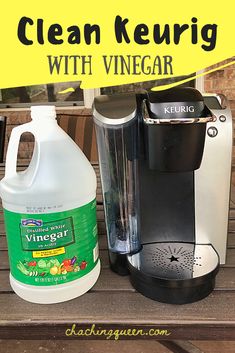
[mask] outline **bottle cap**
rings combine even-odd
[[[31,109],[31,116],[32,120],[43,119],[56,119],[56,113],[55,106],[51,105],[42,105],[38,106],[32,106]]]

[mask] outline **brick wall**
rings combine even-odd
[[[235,120],[235,65],[231,65],[229,66],[218,70],[212,73],[206,75],[204,79],[204,86],[205,92],[216,93],[221,93],[225,95],[229,101],[230,106],[232,110],[233,117]],[[235,59],[235,57],[230,59],[229,59],[215,65],[210,68],[210,69],[218,67],[231,61]]]
[[[206,75],[204,79],[204,88],[205,92],[216,93],[220,93],[225,95],[229,102],[230,107],[232,111],[233,121],[235,121],[235,66],[234,64]],[[218,67],[231,61],[235,59],[235,56],[233,58],[226,60],[211,67],[211,69]],[[235,164],[235,138],[233,144],[233,171]],[[232,184],[235,185],[235,171],[232,174]]]

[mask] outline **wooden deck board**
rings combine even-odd
[[[82,324],[98,323],[115,324],[169,324],[199,324],[227,325],[235,328],[235,318],[234,293],[230,291],[215,291],[208,297],[198,302],[185,305],[175,305],[160,303],[149,299],[137,292],[120,292],[118,294],[111,291],[103,292],[95,292],[93,291],[71,301],[58,304],[48,305],[33,304],[25,301],[14,294],[8,294],[2,293],[0,296],[1,315],[0,326],[5,323],[21,323],[30,324],[35,323],[39,324],[48,323],[54,324],[59,323],[72,323],[74,322]],[[9,310],[9,308],[14,308],[14,310]],[[8,306],[4,305],[8,302]]]
[[[115,353],[133,353],[131,352],[140,353],[151,353],[155,352],[160,353],[170,353],[170,351],[159,343],[155,341],[148,342],[147,347],[145,341],[116,341],[110,340],[100,341],[96,340],[91,343],[90,341],[85,341],[81,342],[60,340],[59,341],[53,340],[46,340],[29,340],[25,341],[19,340],[4,340],[0,341],[1,352],[8,353],[62,353],[60,352],[67,353]],[[227,350],[226,353],[234,353],[234,350],[228,350],[233,348],[229,341],[225,343],[227,344],[223,343],[223,349],[225,346]],[[214,350],[213,353],[220,353],[223,351]],[[199,343],[204,347],[204,341]]]
[[[186,340],[203,339],[227,340],[235,335],[235,322],[234,293],[229,291],[214,291],[210,296],[199,302],[181,306],[160,303],[150,300],[138,293],[134,292],[115,292],[107,291],[106,293],[102,292],[90,292],[72,301],[61,304],[45,305],[40,305],[28,303],[22,300],[14,294],[4,293],[0,295],[1,318],[0,323],[0,337],[5,338],[26,339],[30,337],[32,339],[37,339],[41,337],[49,339],[54,338],[61,338],[80,339],[76,336],[70,337],[65,337],[65,331],[73,325],[71,324],[76,324],[76,329],[85,328],[90,328],[93,323],[100,329],[108,329],[141,328],[145,330],[152,328],[160,330],[167,330],[168,336],[148,337],[140,337],[150,339],[182,339]],[[11,311],[9,308],[15,308]]]
[[[91,343],[90,341],[84,341],[81,343],[75,341],[55,340],[29,340],[25,341],[13,340],[8,340],[0,341],[2,352],[7,353],[11,353],[15,352],[20,353],[42,353],[46,352],[53,353],[58,353],[62,352],[71,353],[111,353],[120,353],[118,352],[127,353],[151,353],[155,352],[160,353],[170,353],[169,349],[165,348],[160,342],[152,341],[147,342],[138,340],[138,341],[133,340],[129,341],[112,341],[107,339],[106,341],[100,341],[96,340]],[[192,341],[191,343],[195,349],[190,352],[197,353],[234,353],[235,349],[235,342],[224,341],[220,342],[206,341]],[[196,350],[197,346],[201,350]],[[177,350],[182,353],[182,351]]]

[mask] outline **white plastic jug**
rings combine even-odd
[[[88,291],[94,284],[99,276],[100,266],[98,255],[96,212],[96,177],[93,168],[83,153],[71,138],[57,125],[55,106],[33,106],[31,110],[32,121],[15,128],[12,131],[7,151],[5,176],[0,183],[0,194],[2,198],[9,253],[10,267],[10,282],[13,289],[19,296],[28,301],[36,303],[56,303],[72,299]],[[20,137],[25,132],[33,133],[35,140],[35,145],[31,161],[27,169],[21,172],[16,171],[17,156]]]

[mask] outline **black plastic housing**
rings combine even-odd
[[[199,124],[181,124],[145,125],[145,132],[146,154],[149,168],[164,172],[182,172],[197,170],[200,166],[203,154],[205,139],[206,127],[206,123],[201,123]]]
[[[183,172],[195,170],[199,168],[202,160],[205,140],[206,126],[205,118],[212,117],[212,114],[205,104],[202,95],[196,89],[190,88],[181,88],[177,87],[172,89],[158,92],[148,92],[145,101],[147,109],[147,119],[143,117],[144,133],[144,141],[146,152],[146,158],[150,169],[166,172]]]
[[[137,269],[128,262],[129,269],[130,273],[130,279],[131,283],[136,290],[141,293],[145,296],[154,300],[165,303],[172,304],[187,304],[195,302],[200,300],[204,298],[210,294],[213,290],[215,286],[215,279],[217,274],[219,270],[219,262],[216,268],[212,271],[203,276],[195,278],[181,280],[175,279],[164,279],[150,276],[143,272]]]
[[[123,254],[115,253],[111,251],[109,251],[109,261],[111,270],[120,275],[123,276],[129,275],[129,273],[127,261],[127,254]]]

